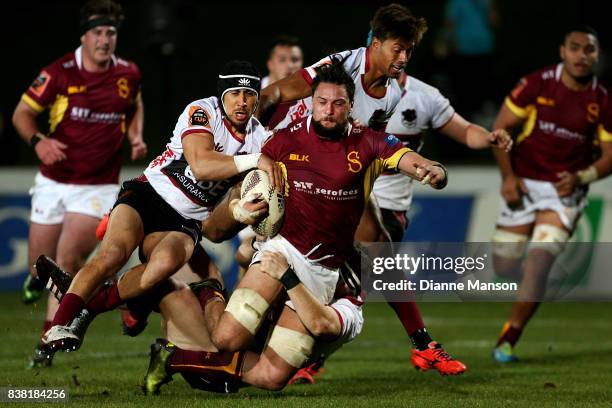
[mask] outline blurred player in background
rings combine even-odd
[[[296,37],[288,36],[279,36],[274,42],[269,52],[269,56],[266,65],[268,71],[268,75],[262,78],[261,86],[264,88],[270,84],[280,80],[302,69],[303,65],[303,52]]]
[[[586,198],[589,184],[610,174],[612,170],[612,123],[607,92],[592,71],[599,58],[599,42],[596,32],[588,26],[575,26],[566,31],[560,46],[561,63],[526,75],[505,100],[495,122],[495,129],[514,129],[522,127],[514,149],[510,154],[496,149],[495,154],[502,176],[501,208],[497,223],[497,229],[493,237],[496,274],[521,280],[521,285],[509,319],[504,325],[493,354],[498,363],[517,361],[514,348],[524,328],[537,309],[545,294],[548,272],[572,234],[587,202]],[[599,143],[600,157],[596,159],[596,143]],[[525,248],[528,254],[522,263]]]
[[[91,0],[82,7],[80,14],[80,46],[43,69],[27,91],[23,95],[14,112],[13,123],[20,136],[31,146],[41,163],[32,191],[32,205],[28,260],[30,266],[43,253],[53,256],[66,271],[76,273],[96,246],[95,229],[100,218],[112,205],[119,190],[118,180],[121,163],[121,149],[126,133],[131,146],[131,159],[136,160],[145,157],[147,149],[142,137],[144,110],[140,92],[140,71],[134,63],[115,56],[119,24],[123,18],[122,7],[110,0]],[[32,303],[41,297],[46,283],[38,280],[32,266],[24,286],[23,299],[24,303]],[[51,365],[52,357],[37,346],[30,366]],[[38,127],[35,117],[49,108],[49,130],[44,134]],[[57,306],[55,299],[50,295],[43,332],[49,328]]]

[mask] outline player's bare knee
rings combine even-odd
[[[126,249],[125,246],[119,243],[110,242],[101,247],[94,259],[94,260],[99,267],[105,270],[113,270],[112,274],[114,274],[118,268],[122,267],[128,260],[130,255]]]
[[[211,339],[216,348],[222,351],[233,352],[242,349],[246,346],[250,339],[247,338],[248,334],[243,333],[235,327],[230,327],[226,324],[219,323],[211,335]]]

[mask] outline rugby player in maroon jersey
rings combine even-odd
[[[283,164],[287,178],[285,208],[285,221],[278,235],[262,243],[249,270],[232,295],[224,312],[212,333],[212,340],[220,350],[233,351],[245,348],[257,333],[263,320],[273,305],[280,305],[283,309],[262,356],[256,361],[245,360],[243,375],[250,377],[255,385],[280,389],[309,356],[314,341],[291,307],[282,305],[283,285],[260,270],[259,259],[265,251],[280,252],[293,268],[282,281],[285,289],[298,282],[303,283],[322,304],[329,304],[338,278],[338,269],[352,249],[355,230],[375,178],[384,169],[397,169],[438,188],[444,187],[446,176],[444,168],[403,147],[396,137],[363,128],[353,128],[348,121],[354,93],[354,82],[340,65],[330,64],[317,68],[317,76],[313,83],[313,115],[296,122],[289,128],[278,131],[273,138],[264,145],[262,153]],[[275,384],[266,384],[270,372],[277,374]]]
[[[425,19],[414,16],[404,5],[390,4],[377,10],[371,22],[371,37],[368,41],[368,47],[339,53],[323,60],[262,90],[262,111],[277,103],[290,101],[310,95],[311,91],[309,85],[314,76],[314,66],[336,60],[342,61],[344,68],[354,79],[356,90],[354,108],[351,115],[353,120],[376,130],[383,130],[399,103],[402,91],[396,80],[404,73],[404,69],[411,57],[412,53],[428,28]],[[454,375],[463,373],[467,368],[463,363],[453,358],[442,348],[441,344],[432,339],[426,329],[416,302],[407,299],[403,302],[388,302],[407,332],[413,346],[411,360],[413,366],[423,371],[433,368],[443,375]],[[364,242],[387,241],[389,234],[385,234],[385,229],[381,217],[377,216],[373,205],[369,204],[363,214],[355,236],[356,240]]]
[[[517,361],[514,348],[524,328],[536,311],[545,294],[547,277],[550,269],[573,232],[586,204],[586,197],[589,184],[612,173],[612,126],[608,93],[592,72],[599,57],[599,43],[596,32],[588,26],[576,26],[567,30],[560,46],[561,63],[537,71],[524,77],[506,99],[497,117],[494,127],[508,130],[521,128],[514,149],[509,153],[499,150],[494,151],[502,175],[501,208],[494,237],[494,265],[498,275],[522,281],[509,319],[504,326],[493,353],[494,358],[501,363]],[[600,158],[594,159],[598,149]]]
[[[23,95],[14,112],[13,121],[15,128],[24,141],[30,144],[41,163],[32,192],[32,209],[29,236],[28,264],[33,265],[37,257],[43,253],[53,256],[65,270],[75,274],[98,243],[95,234],[97,222],[111,206],[119,189],[118,179],[121,162],[121,147],[126,133],[132,149],[131,160],[142,159],[148,151],[142,136],[144,111],[140,91],[141,74],[135,63],[115,57],[119,24],[123,18],[122,7],[110,0],[91,0],[82,7],[80,15],[81,46],[42,69],[39,75]],[[33,267],[24,286],[23,301],[30,304],[41,297],[46,282],[39,280]],[[37,347],[30,366],[43,366],[52,364],[52,356]],[[50,126],[48,132],[40,131],[35,118],[47,108],[50,112]],[[43,332],[48,329],[57,306],[55,299],[50,295]]]

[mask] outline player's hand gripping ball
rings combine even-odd
[[[284,218],[284,199],[282,194],[273,188],[265,171],[257,169],[249,172],[245,177],[242,183],[241,192],[241,199],[250,196],[257,195],[268,204],[268,213],[266,217],[256,222],[252,227],[257,234],[265,236],[273,236],[277,234],[282,226]]]

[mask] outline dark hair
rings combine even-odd
[[[119,22],[121,22],[124,18],[123,9],[119,4],[111,0],[89,0],[80,8],[80,19],[81,23],[85,22],[95,15],[107,16]]]
[[[565,30],[561,39],[561,44],[563,45],[569,35],[573,32],[577,32],[584,33],[593,35],[599,42],[598,32],[594,28],[588,25],[582,24],[573,24]]]
[[[425,19],[421,17],[415,17],[407,7],[394,3],[378,9],[375,14],[370,24],[373,36],[382,41],[391,38],[400,38],[414,41],[417,45],[421,40],[423,35],[427,30],[427,24]]]
[[[332,63],[322,65],[314,69],[317,75],[314,79],[311,86],[312,93],[314,96],[315,91],[320,83],[329,83],[337,85],[344,86],[347,92],[350,102],[353,102],[355,90],[355,85],[353,80],[349,74],[345,70],[341,63],[334,62]]]
[[[289,35],[278,35],[273,41],[269,49],[269,57],[271,57],[273,53],[275,48],[279,46],[291,47],[296,46],[300,47],[299,41],[298,37]]]

